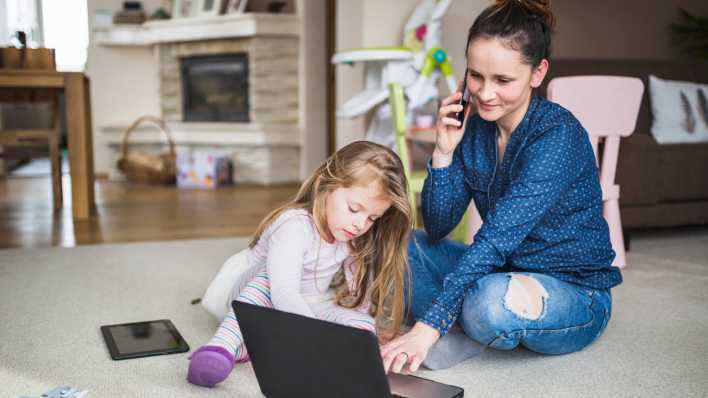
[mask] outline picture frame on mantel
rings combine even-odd
[[[173,0],[172,14],[174,19],[181,18],[188,18],[196,16],[199,9],[200,3],[204,0]]]
[[[224,11],[227,1],[228,0],[196,0],[197,6],[197,16],[204,17],[211,17],[220,15]]]
[[[227,0],[227,6],[225,10],[225,14],[241,14],[245,12],[246,6],[248,1],[246,0]]]

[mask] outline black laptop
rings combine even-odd
[[[268,398],[302,397],[315,398],[407,397],[412,398],[451,398],[464,397],[463,388],[444,384],[410,375],[394,374],[385,375],[376,336],[368,331],[237,301],[232,302],[261,391]]]

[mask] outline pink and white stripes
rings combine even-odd
[[[364,312],[340,307],[332,300],[312,305],[312,310],[317,318],[357,328],[376,332],[374,319]],[[208,345],[223,347],[232,354],[237,362],[243,362],[248,361],[248,355],[245,348],[242,335],[234,312],[231,307],[228,313]],[[236,300],[266,307],[273,308],[273,304],[270,297],[270,284],[267,272],[264,268],[241,290]]]

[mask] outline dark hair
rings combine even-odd
[[[500,38],[506,41],[515,50],[519,51],[522,55],[524,62],[534,67],[538,66],[542,60],[550,58],[551,44],[551,35],[554,24],[554,18],[550,8],[550,0],[497,0],[494,4],[485,9],[475,20],[469,30],[465,53],[467,55],[470,43],[478,37],[489,38]]]

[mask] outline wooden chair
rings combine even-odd
[[[31,120],[18,120],[14,123],[9,123],[5,119],[0,126],[0,157],[27,157],[31,158],[47,156],[47,151],[50,159],[53,197],[53,205],[55,210],[61,210],[63,203],[62,197],[61,168],[61,154],[59,146],[60,134],[60,114],[58,97],[59,93],[53,90],[27,89],[12,89],[0,90],[0,103],[16,105],[22,103],[30,104],[35,103],[49,103],[51,123],[47,126],[35,129]],[[0,67],[12,69],[28,69],[55,70],[54,49],[27,49],[1,48],[0,53]],[[12,147],[13,151],[7,151],[8,147]]]
[[[642,81],[638,78],[613,76],[572,76],[556,78],[549,82],[547,94],[548,99],[557,103],[570,110],[588,132],[599,167],[604,206],[603,212],[609,226],[612,245],[617,255],[612,265],[623,268],[626,264],[625,248],[619,206],[620,186],[614,183],[621,137],[628,137],[634,132],[644,88]],[[602,155],[598,157],[598,148],[601,140],[603,144]]]
[[[402,161],[409,187],[409,201],[414,212],[414,228],[420,227],[417,215],[417,197],[422,191],[424,182],[427,176],[427,170],[413,170],[408,145],[407,129],[408,130],[405,112],[406,106],[402,86],[397,83],[389,83],[389,103],[391,107],[392,118],[395,136],[396,147],[398,154]],[[471,243],[470,230],[466,227],[468,224],[469,211],[467,211],[458,225],[452,232],[450,236],[452,239],[467,243]],[[474,207],[473,202],[470,207]]]

